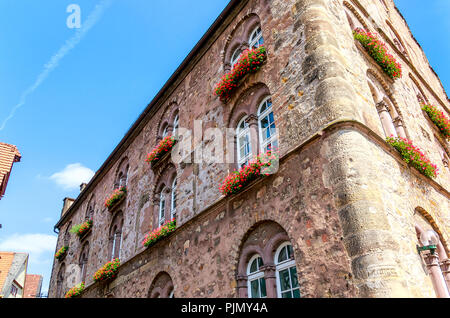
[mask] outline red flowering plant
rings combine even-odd
[[[93,222],[92,220],[87,220],[87,221],[81,224],[75,225],[71,228],[70,233],[76,234],[79,237],[81,237],[92,228]]]
[[[215,94],[219,96],[221,101],[226,101],[230,97],[231,93],[239,84],[240,80],[244,78],[247,74],[257,72],[261,67],[265,61],[267,57],[266,47],[261,46],[253,49],[248,49],[244,50],[240,57],[238,61],[230,72],[224,75],[221,80],[216,86],[215,90]]]
[[[83,281],[82,283],[72,288],[65,294],[65,298],[75,298],[81,295],[85,288],[85,284]]]
[[[165,237],[166,237],[171,233],[175,231],[176,227],[176,219],[172,219],[172,220],[167,222],[159,228],[148,234],[147,234],[142,242],[142,246],[145,247],[149,247],[155,244],[159,241]]]
[[[402,69],[401,64],[397,62],[393,55],[389,54],[386,44],[379,40],[376,33],[372,33],[360,28],[358,28],[353,31],[353,35],[356,40],[358,40],[368,53],[377,63],[390,78],[395,79],[402,77]]]
[[[120,260],[117,258],[107,263],[101,268],[93,275],[93,281],[98,282],[110,280],[115,278],[118,272],[119,266],[120,268]]]
[[[413,145],[412,141],[401,137],[392,137],[386,138],[387,142],[391,145],[400,153],[403,158],[403,160],[415,168],[424,175],[430,178],[436,178],[438,174],[438,169],[436,165],[432,164],[423,152],[417,147]]]
[[[422,103],[421,108],[427,113],[431,120],[438,128],[442,134],[443,135],[448,139],[449,139],[450,135],[450,122],[449,117],[445,116],[444,112],[439,111],[434,105],[430,105],[428,104]]]
[[[274,169],[277,169],[278,157],[278,152],[274,150],[270,150],[263,154],[258,156],[252,160],[245,166],[238,171],[235,171],[230,174],[223,180],[222,184],[219,188],[222,194],[226,196],[238,193],[246,187],[250,183],[260,177],[267,176],[274,173]]]
[[[159,160],[167,153],[172,149],[176,142],[176,138],[173,136],[166,136],[148,155],[146,161],[146,162],[150,164],[154,164]]]
[[[68,250],[68,246],[64,246],[60,249],[59,249],[55,255],[55,258],[59,260],[63,259],[66,254],[67,250]]]
[[[114,190],[114,192],[106,199],[104,204],[108,209],[113,207],[117,202],[121,201],[122,198],[126,196],[127,192],[127,188],[124,186],[119,189]]]

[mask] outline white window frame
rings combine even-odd
[[[252,152],[251,137],[250,130],[249,126],[246,121],[248,117],[249,116],[245,116],[239,123],[236,130],[237,140],[237,157],[238,165],[239,169],[243,167],[246,162],[249,162],[252,156]],[[241,145],[240,139],[243,137],[247,137],[245,138],[248,139],[248,145],[249,150],[248,154],[243,157],[241,157],[241,146],[242,146],[246,147],[247,145]],[[244,124],[244,128],[240,129],[242,124]]]
[[[164,194],[164,190],[163,190],[160,195],[160,199],[159,212],[158,216],[159,226],[160,226],[164,225],[165,221],[165,211],[166,199]]]
[[[260,40],[263,39],[263,43],[264,43],[264,40],[261,26],[259,24],[253,31],[249,39],[249,45],[250,49],[257,48],[263,45],[263,44],[259,44]],[[258,32],[259,31],[261,32]]]
[[[237,48],[233,53],[231,57],[230,62],[231,68],[233,68],[239,60],[240,57],[242,53],[243,52],[239,49],[241,48]]]
[[[179,127],[179,115],[177,114],[174,120],[173,125],[173,136],[177,136],[177,132]]]
[[[163,131],[162,137],[163,139],[168,136],[168,126],[167,124]]]
[[[176,194],[177,186],[177,178],[175,178],[172,184],[171,195],[171,219],[174,219],[176,215],[177,193]]]
[[[287,246],[292,245],[290,242],[285,242],[279,246],[275,254],[274,261],[275,266],[276,264],[276,278],[277,296],[278,298],[282,298],[282,294],[280,281],[280,277],[279,273],[284,270],[288,269],[290,281],[289,282],[291,286],[291,289],[282,292],[285,293],[289,291],[292,292],[298,289],[300,292],[300,286],[296,287],[297,288],[292,288],[292,280],[290,270],[291,267],[296,267],[295,259],[294,257],[290,260],[284,261],[280,263],[279,264],[278,259],[279,255],[283,249]],[[298,276],[297,279],[298,281]]]
[[[273,144],[275,142],[279,145],[278,132],[276,127],[275,119],[273,111],[273,102],[272,104],[271,96],[268,96],[261,102],[258,108],[258,124],[259,132],[260,146],[260,150],[263,154],[264,153],[266,152],[266,148],[269,144]],[[273,123],[275,124],[275,133],[272,135],[267,139],[264,138],[262,125],[261,124],[262,120],[267,117],[270,119],[270,115],[272,112],[274,119]],[[263,113],[261,113],[261,109],[265,103],[266,103],[270,100],[271,105],[268,107],[266,109]],[[269,126],[266,128],[270,130],[270,128],[271,124],[269,119]]]
[[[256,272],[250,273],[250,269],[253,262],[259,258],[263,259],[259,256],[261,255],[257,254],[252,257],[248,263],[247,268],[247,282],[248,298],[253,298],[251,294],[252,291],[251,286],[251,282],[258,280],[259,292],[261,294],[261,285],[260,280],[261,278],[265,278],[264,275],[264,271],[261,271],[261,270],[258,263],[257,262],[258,269]],[[264,297],[258,297],[261,298],[267,298],[267,285],[266,288],[266,296]]]

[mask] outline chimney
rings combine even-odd
[[[88,183],[82,183],[80,186],[80,193],[86,188],[87,184]]]
[[[63,216],[67,211],[73,203],[76,200],[71,198],[70,198],[66,198],[62,201],[64,202],[62,211],[61,216]]]

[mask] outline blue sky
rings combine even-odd
[[[15,163],[5,196],[0,202],[0,250],[9,250],[30,252],[28,273],[44,275],[43,291],[47,291],[57,236],[53,231],[54,224],[58,221],[64,197],[77,197],[82,178],[88,180],[110,154],[136,119],[228,3],[228,0],[164,1],[132,0],[72,0],[68,1],[0,0],[0,41],[3,45],[0,51],[0,141],[17,145],[23,157],[20,163]],[[445,87],[450,90],[450,68],[447,57],[450,47],[448,39],[449,30],[450,0],[396,0],[397,4],[408,22],[416,38],[424,49],[432,66],[441,78]],[[81,9],[82,28],[89,22],[93,24],[87,29],[69,29],[66,25],[67,5],[77,3]],[[98,14],[89,19],[92,11]],[[9,119],[13,109],[17,109]]]

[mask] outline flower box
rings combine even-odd
[[[273,160],[278,160],[278,155],[274,152],[268,151],[266,154],[257,156],[256,158],[249,162],[249,164],[245,166],[238,171],[234,171],[225,178],[220,187],[221,193],[226,196],[239,193],[240,192],[253,181],[261,177],[269,175],[266,170],[268,168],[273,164]]]
[[[266,48],[263,46],[257,48],[245,50],[241,55],[238,61],[230,72],[224,75],[221,80],[216,86],[215,90],[215,94],[219,96],[220,100],[224,102],[229,99],[233,90],[239,86],[241,80],[248,74],[257,72],[261,67],[267,59],[267,55]]]
[[[353,31],[353,35],[355,40],[359,41],[364,48],[367,52],[383,70],[391,79],[397,79],[402,77],[402,68],[400,63],[398,63],[394,57],[388,51],[386,44],[382,42],[378,39],[376,34],[367,31],[360,28],[358,28]]]
[[[412,141],[404,138],[398,137],[390,137],[385,140],[396,149],[400,154],[405,162],[412,166],[424,175],[430,178],[436,178],[438,174],[438,169],[436,165],[432,164],[422,151],[417,147],[413,145]]]
[[[96,282],[102,282],[111,280],[116,278],[120,265],[120,260],[117,258],[107,263],[101,268],[93,275],[93,280]]]
[[[176,230],[176,219],[167,222],[163,225],[157,229],[150,233],[145,236],[145,238],[142,243],[142,246],[147,247],[147,248],[154,245],[155,244],[159,241],[166,237]]]
[[[110,212],[114,212],[117,207],[122,203],[125,198],[127,194],[127,188],[125,187],[121,187],[120,189],[116,189],[110,196],[109,198],[105,200],[105,207],[107,207]]]
[[[421,106],[422,110],[424,110],[428,115],[431,120],[437,127],[441,133],[446,139],[450,139],[450,120],[445,116],[444,112],[441,112],[433,105],[426,104],[422,103]]]
[[[65,246],[60,249],[59,249],[55,255],[55,257],[58,261],[62,261],[65,257],[67,253],[68,247],[69,246]]]
[[[80,239],[84,238],[90,231],[93,225],[93,221],[91,220],[89,220],[81,224],[76,225],[71,228],[70,233],[76,234]]]
[[[150,164],[154,167],[166,154],[170,153],[173,147],[176,143],[177,141],[175,137],[171,136],[166,136],[165,138],[161,140],[159,144],[149,153],[147,157],[146,162]]]
[[[80,296],[84,290],[85,288],[85,284],[83,281],[82,283],[72,288],[65,294],[65,298],[76,298]]]

